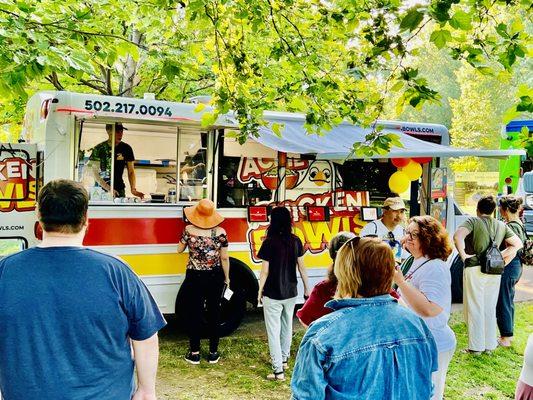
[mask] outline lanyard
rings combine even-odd
[[[407,281],[411,280],[411,279],[415,272],[416,272],[423,266],[428,262],[430,261],[429,259],[425,261],[414,270],[406,275],[405,280]]]

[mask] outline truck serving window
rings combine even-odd
[[[78,121],[78,160],[76,174],[79,181],[83,182],[90,195],[91,203],[112,203],[119,204],[141,202],[140,193],[144,194],[143,202],[163,202],[169,199],[176,203],[177,173],[176,157],[178,142],[178,126],[130,123],[117,124],[92,121]],[[111,147],[112,140],[116,141],[115,146]],[[136,184],[132,191],[132,182]],[[168,195],[174,193],[174,198]],[[133,168],[133,176],[130,175]]]
[[[179,148],[179,201],[192,202],[207,197],[207,191],[208,187],[207,176],[207,133],[191,132],[180,132],[178,150]]]
[[[267,204],[272,201],[278,180],[277,167],[277,152],[250,139],[243,145],[239,144],[234,138],[224,137],[219,140],[219,151],[217,193],[217,208],[240,208],[260,203]]]
[[[389,177],[396,171],[396,167],[391,164],[388,159],[382,160],[356,160],[349,160],[340,165],[336,165],[342,179],[344,190],[369,191],[372,205],[381,205],[382,201],[386,198],[393,195],[388,186],[388,178],[384,180],[384,177]]]

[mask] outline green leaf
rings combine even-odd
[[[206,104],[202,103],[198,103],[194,109],[194,112],[200,112],[204,110],[206,108]]]
[[[205,112],[203,115],[202,113],[201,122],[202,127],[208,127],[214,125],[217,119],[217,115],[213,112]]]
[[[284,124],[274,123],[272,123],[271,128],[274,134],[277,136],[281,138],[282,134],[282,130],[284,129]]]
[[[502,37],[507,39],[508,37],[509,39],[509,35],[507,32],[507,25],[503,24],[505,23],[500,23],[496,28],[497,33]]]
[[[433,31],[430,37],[430,41],[433,42],[438,49],[442,49],[446,44],[446,43],[452,39],[451,33],[447,30],[444,29],[440,30]]]
[[[405,83],[402,81],[398,81],[391,87],[391,91],[396,92],[400,91],[404,86]]]
[[[467,13],[461,10],[458,10],[452,17],[449,22],[452,27],[456,29],[467,30],[472,30],[471,16]]]
[[[302,111],[306,110],[307,106],[303,99],[299,96],[294,96],[289,104],[289,107],[294,110],[301,111]]]
[[[422,21],[424,16],[424,14],[420,12],[415,8],[411,8],[407,13],[402,20],[400,24],[400,29],[403,30],[407,30],[412,31],[416,29]]]

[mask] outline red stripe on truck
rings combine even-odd
[[[181,237],[185,224],[183,220],[178,218],[108,218],[98,219],[89,219],[89,228],[84,240],[84,245],[91,246],[120,245],[167,244],[177,243]],[[246,242],[247,236],[248,225],[246,220],[242,218],[235,218],[231,219],[227,219],[220,225],[227,231],[229,242]]]

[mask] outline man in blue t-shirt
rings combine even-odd
[[[158,332],[166,323],[146,287],[124,262],[119,259],[82,247],[82,243],[87,227],[88,194],[80,184],[66,180],[55,180],[44,186],[38,196],[39,221],[44,231],[40,246],[0,259],[0,390],[5,400],[80,399],[119,400],[125,399],[144,400],[155,399],[155,381],[158,359]],[[134,380],[134,366],[136,370],[137,386]]]

